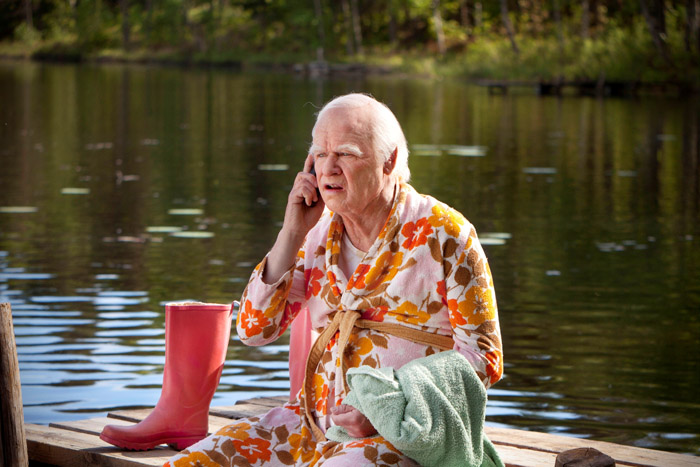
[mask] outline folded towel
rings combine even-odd
[[[483,430],[486,399],[486,391],[472,367],[462,355],[455,351],[448,351],[412,361],[398,370],[364,366],[349,369],[346,376],[350,391],[343,402],[356,408],[370,420],[379,433],[405,455],[424,466],[457,467],[504,467],[503,462]],[[341,426],[332,426],[325,432],[328,439],[343,442],[353,440]]]

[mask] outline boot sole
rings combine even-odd
[[[165,444],[174,449],[180,451],[188,447],[205,438],[207,435],[193,436],[172,436],[159,438],[153,441],[145,442],[131,442],[112,438],[103,434],[100,434],[100,439],[110,444],[127,450],[140,451],[150,450],[159,445]]]

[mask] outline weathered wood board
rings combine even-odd
[[[112,446],[99,439],[99,434],[106,423],[126,425],[140,421],[151,412],[147,409],[112,412],[109,416],[69,422],[53,423],[49,426],[26,424],[26,433],[30,461],[64,467],[99,466],[120,467],[161,466],[177,452],[165,446],[146,452],[126,451]],[[558,453],[570,449],[581,447],[593,447],[615,458],[617,466],[654,467],[700,467],[700,457],[696,457],[589,440],[511,429],[487,427],[486,432],[508,467],[553,467]],[[230,423],[234,419],[264,413],[273,407],[280,406],[287,400],[283,397],[271,398],[260,398],[241,401],[234,406],[211,407],[209,432],[214,432]]]

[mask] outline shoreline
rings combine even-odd
[[[441,79],[446,78],[456,79],[487,88],[490,95],[507,95],[510,88],[533,88],[535,95],[546,96],[573,95],[603,97],[635,97],[646,95],[681,98],[700,94],[700,83],[688,81],[661,80],[653,82],[638,80],[605,80],[603,76],[597,79],[517,79],[505,79],[488,76],[475,77],[441,73],[440,64],[435,64],[430,72],[406,70],[406,66],[378,65],[356,61],[344,62],[328,60],[263,60],[255,56],[248,60],[230,57],[220,57],[214,58],[173,51],[162,53],[114,53],[104,49],[100,55],[74,51],[66,53],[35,50],[30,53],[3,51],[0,45],[0,62],[27,62],[65,64],[120,65],[137,65],[204,69],[208,68],[229,69],[237,71],[288,73],[315,78],[327,77],[387,76]],[[568,94],[564,89],[569,88]]]

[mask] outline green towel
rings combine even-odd
[[[396,371],[391,368],[373,368],[364,366],[347,370],[347,380],[350,391],[343,402],[356,408],[370,420],[379,433],[405,455],[424,466],[457,467],[504,467],[503,462],[483,430],[486,400],[486,390],[471,366],[463,356],[455,351],[448,351],[412,361]],[[353,440],[341,426],[331,426],[326,433],[328,439],[343,442]]]

